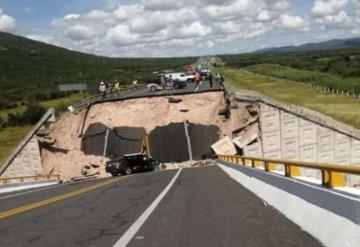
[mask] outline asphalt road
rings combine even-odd
[[[71,185],[62,185],[48,189],[0,200],[0,214],[10,209],[34,203],[41,200],[106,182],[113,182],[92,191],[24,212],[16,214],[0,220],[0,232],[1,246],[104,246],[113,246],[126,235],[133,230],[128,246],[172,246],[210,246],[321,246],[318,242],[270,206],[265,206],[262,201],[240,185],[231,179],[217,166],[209,167],[155,172],[132,175],[128,177],[103,179],[84,182]],[[144,214],[157,202],[150,212],[148,218],[143,218]],[[157,200],[160,194],[164,195],[162,201]],[[139,218],[144,220],[144,224],[140,223]],[[174,181],[173,185],[169,187],[170,181]],[[139,228],[134,232],[134,226]],[[163,193],[165,188],[170,189]]]
[[[107,95],[107,97],[103,100],[105,101],[122,99],[127,98],[149,97],[154,96],[164,96],[173,95],[171,91],[172,90],[160,90],[153,92],[147,90],[147,88],[141,88],[131,91],[122,91],[119,96],[115,94],[111,95]],[[195,88],[195,83],[187,83],[187,87],[182,89],[174,90],[174,95],[188,94],[193,93],[198,93],[215,91],[219,91],[223,90],[219,82],[215,82],[215,79],[213,85],[211,88],[209,81],[203,81],[200,86],[198,91],[195,91],[196,87]]]

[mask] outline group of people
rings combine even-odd
[[[106,95],[107,89],[110,96],[111,98],[114,94],[118,94],[116,95],[120,96],[120,82],[118,80],[114,80],[114,82],[110,82],[106,84],[102,81],[100,83],[99,87],[99,91],[101,95],[101,96],[104,100],[106,97]]]
[[[208,77],[210,88],[213,88],[214,82],[214,78],[215,80],[215,81],[220,83],[222,87],[224,80],[224,78],[218,73],[217,73],[214,75],[210,72],[208,76]],[[201,76],[200,72],[195,72],[194,83],[195,81],[195,91],[197,92],[199,90],[201,83],[203,79]]]

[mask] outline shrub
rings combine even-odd
[[[7,125],[10,126],[19,126],[29,124],[33,125],[34,124],[38,122],[42,116],[46,111],[45,109],[41,107],[38,103],[34,102],[31,102],[26,105],[26,110],[22,113],[8,113],[7,121]]]
[[[24,123],[29,124],[33,124],[37,123],[46,111],[46,110],[37,103],[35,102],[30,102],[26,107],[26,109],[22,115],[23,124]]]

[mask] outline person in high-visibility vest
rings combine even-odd
[[[119,97],[120,95],[120,82],[117,80],[115,80],[114,86],[115,92],[116,92]]]
[[[196,84],[195,92],[196,91],[200,90],[199,89],[200,81],[201,79],[200,78],[200,74],[201,73],[197,72],[196,71],[194,79]]]

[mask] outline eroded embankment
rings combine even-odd
[[[210,125],[214,125],[218,126],[220,130],[219,137],[226,135],[231,135],[232,131],[248,121],[251,116],[245,106],[237,105],[232,107],[230,119],[225,119],[224,115],[220,114],[225,107],[225,101],[223,92],[211,92],[207,93],[180,96],[175,98],[182,100],[178,103],[170,103],[168,97],[143,98],[137,99],[99,104],[92,106],[88,113],[84,128],[85,131],[89,125],[96,123],[101,123],[110,128],[122,126],[143,127],[149,133],[158,126],[165,126],[171,123],[177,123],[187,121],[195,124]],[[76,115],[68,113],[59,121],[56,124],[51,131],[51,137],[56,138],[56,143],[50,148],[42,148],[42,161],[46,173],[53,173],[60,174],[63,179],[69,179],[76,176],[80,176],[82,168],[87,165],[93,164],[100,165],[101,176],[105,175],[103,168],[107,159],[99,156],[85,155],[81,150],[81,137],[79,137],[85,112],[81,112]]]

